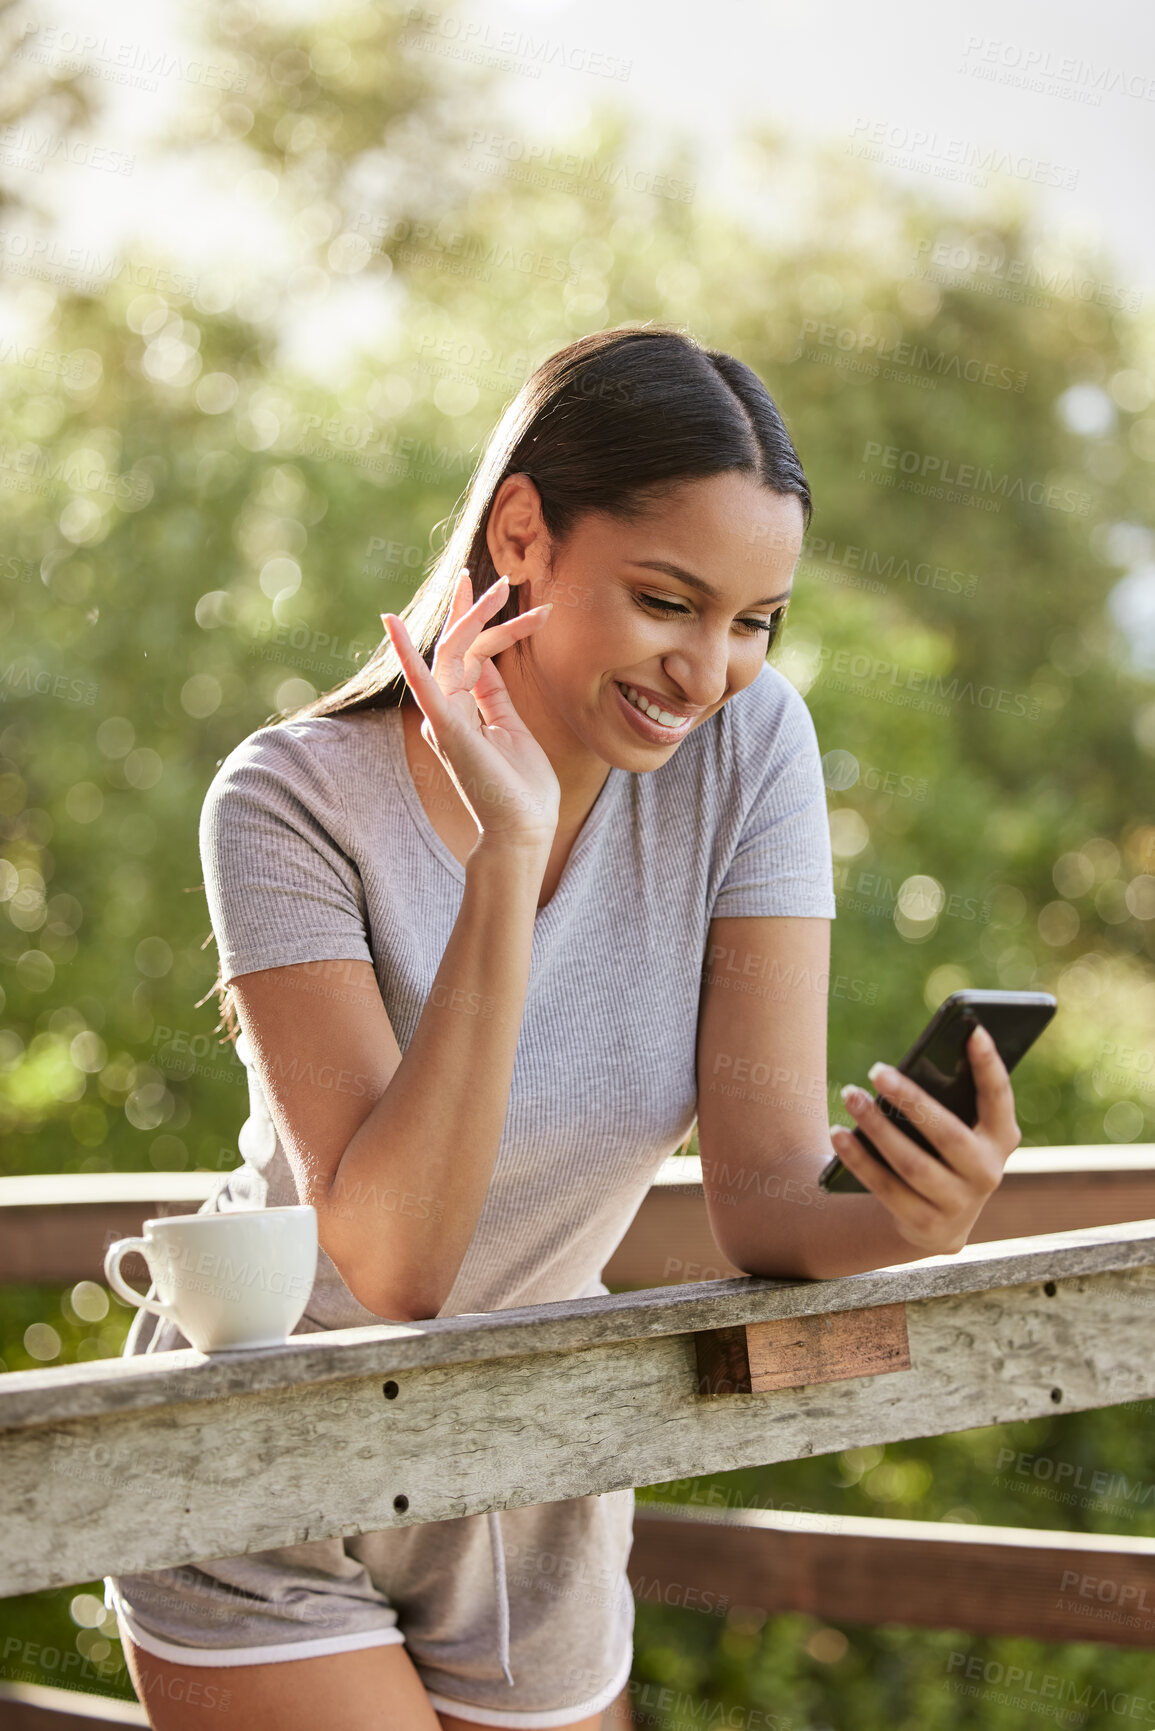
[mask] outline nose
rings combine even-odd
[[[663,657],[663,670],[693,707],[707,708],[721,701],[728,690],[730,648],[724,627],[718,631],[701,621],[696,631],[680,638],[678,646]]]

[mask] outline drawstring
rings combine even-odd
[[[509,1663],[509,1633],[510,1625],[507,1577],[503,1542],[497,1509],[487,1511],[487,1521],[490,1537],[495,1593],[497,1604],[498,1644],[501,1667],[507,1684],[513,1685],[515,1681]],[[138,1318],[148,1315],[153,1317],[154,1327],[144,1350],[145,1354],[152,1353],[160,1336],[163,1319],[150,1312],[139,1311]],[[156,1297],[156,1283],[151,1282],[147,1296],[151,1298]],[[106,1586],[106,1606],[111,1588]]]
[[[503,1544],[497,1509],[491,1509],[486,1513],[490,1537],[498,1620],[498,1642],[502,1669],[507,1682],[512,1685],[514,1680],[509,1663],[509,1612],[507,1584]]]

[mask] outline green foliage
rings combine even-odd
[[[176,121],[175,148],[242,140],[302,257],[278,292],[139,269],[118,271],[103,291],[28,277],[42,351],[67,367],[4,363],[6,525],[0,555],[0,1009],[0,1172],[229,1168],[247,1106],[243,1070],[216,1027],[215,966],[196,847],[199,804],[221,758],[257,726],[349,676],[419,581],[500,411],[538,360],[579,333],[641,319],[679,324],[751,364],[779,400],[812,481],[817,505],[778,662],[808,699],[826,759],[838,882],[830,1003],[831,1081],[860,1080],[872,1059],[896,1057],[945,993],[963,984],[1041,987],[1058,993],[1061,1012],[1016,1084],[1027,1144],[1152,1140],[1155,821],[1150,802],[1155,692],[1106,607],[1113,584],[1143,553],[1155,436],[1150,328],[1103,258],[1055,250],[1026,208],[996,206],[972,225],[874,178],[864,164],[756,134],[729,204],[631,189],[632,121],[605,103],[541,173],[494,149],[485,81],[400,44],[403,11],[381,6],[281,28],[223,9],[221,26],[250,69],[243,100],[217,91]],[[811,1619],[723,1620],[641,1605],[636,1680],[784,1715],[792,1726],[871,1725],[1033,1726],[1037,1713],[947,1689],[952,1652],[1142,1692],[1141,1654],[889,1630],[827,1638]],[[698,1481],[759,1505],[1152,1533],[1150,1504],[1054,1501],[1020,1454],[1148,1483],[1147,1415],[1112,1409]],[[129,1316],[120,1303],[89,1323],[54,1288],[0,1289],[0,1347],[7,1370],[118,1352]],[[323,382],[282,347],[285,322],[374,285],[384,328],[347,371]],[[63,1643],[75,1590],[8,1603],[5,1619]],[[693,185],[689,151],[670,151],[668,188]],[[648,1723],[703,1724],[688,1700]],[[1100,416],[1097,432],[1077,432],[1079,401]]]
[[[379,614],[413,592],[501,407],[536,360],[581,330],[645,317],[684,324],[758,369],[782,404],[814,482],[817,508],[779,663],[807,696],[827,759],[839,897],[831,997],[831,1080],[858,1079],[875,1056],[895,1056],[946,991],[964,983],[1042,986],[1059,994],[1063,1012],[1024,1068],[1018,1099],[1027,1142],[1133,1141],[1149,1135],[1155,823],[1147,821],[1152,697],[1104,610],[1126,523],[1141,519],[1149,421],[1119,408],[1103,386],[1144,376],[1138,322],[1064,291],[1065,281],[1106,280],[1106,266],[1076,258],[1023,306],[970,275],[923,270],[953,229],[940,215],[830,160],[813,165],[814,211],[787,248],[702,205],[576,182],[573,189],[487,173],[453,203],[465,122],[447,139],[439,232],[461,270],[410,243],[411,219],[375,220],[341,151],[368,122],[351,109],[324,150],[338,97],[319,74],[257,90],[251,135],[277,178],[286,221],[341,233],[316,246],[334,296],[355,265],[395,310],[391,329],[331,391],[278,361],[273,314],[257,321],[205,284],[163,294],[117,278],[100,297],[51,291],[44,345],[72,358],[71,370],[52,382],[17,364],[7,369],[13,484],[8,515],[0,798],[7,865],[0,943],[9,982],[0,1097],[9,1171],[230,1165],[246,1098],[231,1048],[215,1040],[214,964],[195,840],[200,799],[221,757],[259,724],[348,676],[380,638]],[[412,77],[369,79],[359,103],[386,89],[374,126],[409,138],[434,98]],[[1094,384],[1115,427],[1095,439],[1071,431],[1055,407],[1072,386]],[[629,152],[627,124],[606,111],[574,145],[578,160],[613,165]],[[1039,254],[1026,216],[992,217],[986,248],[1012,262]],[[900,464],[971,469],[982,481],[938,500]],[[852,201],[874,212],[883,237],[869,248],[833,218]],[[771,187],[785,170],[781,148],[751,141],[751,183]],[[915,355],[913,369],[869,360],[878,353]]]
[[[770,1619],[738,1608],[723,1619],[687,1609],[638,1605],[635,1630],[635,1663],[628,1696],[637,1724],[649,1731],[698,1731],[702,1727],[733,1727],[740,1731],[842,1731],[842,1727],[917,1727],[919,1731],[1028,1731],[1047,1723],[1081,1731],[1120,1722],[1128,1715],[1142,1725],[1155,1713],[1150,1657],[1143,1652],[1111,1650],[1085,1642],[1057,1645],[1024,1640],[988,1639],[961,1632],[829,1626],[801,1612]]]

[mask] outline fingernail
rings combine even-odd
[[[869,1099],[864,1090],[853,1084],[846,1084],[840,1090],[841,1097],[850,1109],[859,1109],[867,1104]]]
[[[982,1024],[978,1024],[973,1032],[973,1037],[978,1049],[987,1052],[994,1050],[994,1042],[987,1029]]]
[[[867,1072],[871,1081],[877,1085],[879,1081],[893,1083],[897,1078],[897,1073],[893,1067],[885,1063],[878,1061],[871,1065]]]

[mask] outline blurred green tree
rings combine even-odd
[[[7,505],[0,561],[0,1121],[3,1173],[232,1166],[247,1104],[242,1067],[215,1030],[214,963],[196,845],[199,804],[218,763],[248,732],[347,677],[422,578],[493,423],[534,364],[577,333],[639,319],[678,323],[754,366],[782,406],[814,485],[817,506],[778,663],[809,700],[825,756],[838,886],[830,1001],[832,1116],[845,1121],[835,1087],[904,1048],[940,997],[961,984],[1054,989],[1062,1010],[1015,1089],[1027,1143],[1151,1141],[1155,1077],[1155,816],[1150,803],[1155,657],[1118,598],[1150,559],[1155,380],[1150,315],[1105,258],[1057,249],[1030,208],[1000,199],[971,221],[881,179],[869,165],[762,130],[747,139],[740,181],[707,195],[688,145],[651,171],[639,123],[608,101],[563,149],[495,122],[491,78],[454,57],[428,21],[387,5],[287,27],[225,5],[212,25],[244,76],[179,108],[170,150],[213,155],[280,216],[299,261],[260,286],[136,255],[101,285],[21,266],[24,310],[40,317],[35,352],[0,357],[7,416],[0,470]],[[861,1725],[891,1723],[917,1697],[921,1725],[1020,1724],[1011,1708],[946,1696],[949,1637],[857,1632],[848,1652],[805,1621],[699,1631],[681,1661],[657,1611],[640,1606],[638,1676],[811,1720],[853,1680]],[[1117,1511],[1053,1509],[995,1481],[1000,1447],[1049,1449],[1108,1471],[1142,1475],[1145,1416],[1109,1412],[951,1438],[726,1478],[729,1494],[872,1512],[1117,1529]],[[127,1314],[56,1290],[0,1293],[6,1368],[116,1352]],[[93,1606],[60,1593],[17,1603],[20,1625],[109,1646]],[[308,363],[308,333],[350,321],[378,307],[380,332],[330,378]],[[80,125],[93,92],[71,73],[52,94]],[[1120,1687],[1139,1687],[1132,1654],[1109,1656]],[[1065,1663],[1080,1679],[1107,1662],[1089,1648]],[[686,1702],[649,1723],[701,1722]],[[967,1654],[1021,1650],[967,1640]]]
[[[1064,1011],[1027,1066],[1018,1097],[1028,1141],[1132,1141],[1150,1133],[1155,827],[1147,801],[1153,740],[1151,668],[1134,665],[1106,604],[1121,568],[1141,554],[1152,442],[1145,323],[1101,259],[1052,256],[1023,209],[994,209],[979,233],[833,152],[803,163],[770,133],[748,140],[746,185],[726,210],[697,193],[685,150],[662,177],[638,176],[631,120],[604,104],[581,137],[522,172],[531,144],[477,125],[486,83],[456,71],[451,103],[399,12],[341,14],[288,37],[264,23],[229,27],[250,71],[243,93],[201,91],[177,147],[227,140],[268,182],[305,261],[275,293],[231,299],[218,278],[143,288],[125,272],[98,295],[52,290],[43,343],[66,360],[51,382],[16,364],[6,370],[10,436],[3,791],[8,1024],[0,1108],[11,1130],[7,1170],[229,1163],[245,1099],[233,1050],[213,1041],[212,962],[194,840],[200,799],[219,758],[257,725],[343,679],[378,639],[381,607],[398,608],[420,579],[492,424],[533,363],[577,332],[643,317],[680,323],[755,366],[782,403],[812,476],[819,505],[779,660],[810,702],[826,757],[839,892],[831,989],[831,1087],[909,1042],[928,1006],[959,984],[1037,985],[1058,991]],[[278,332],[303,305],[333,309],[372,283],[391,321],[332,389],[278,354]],[[806,214],[787,243],[764,220],[787,195]]]

